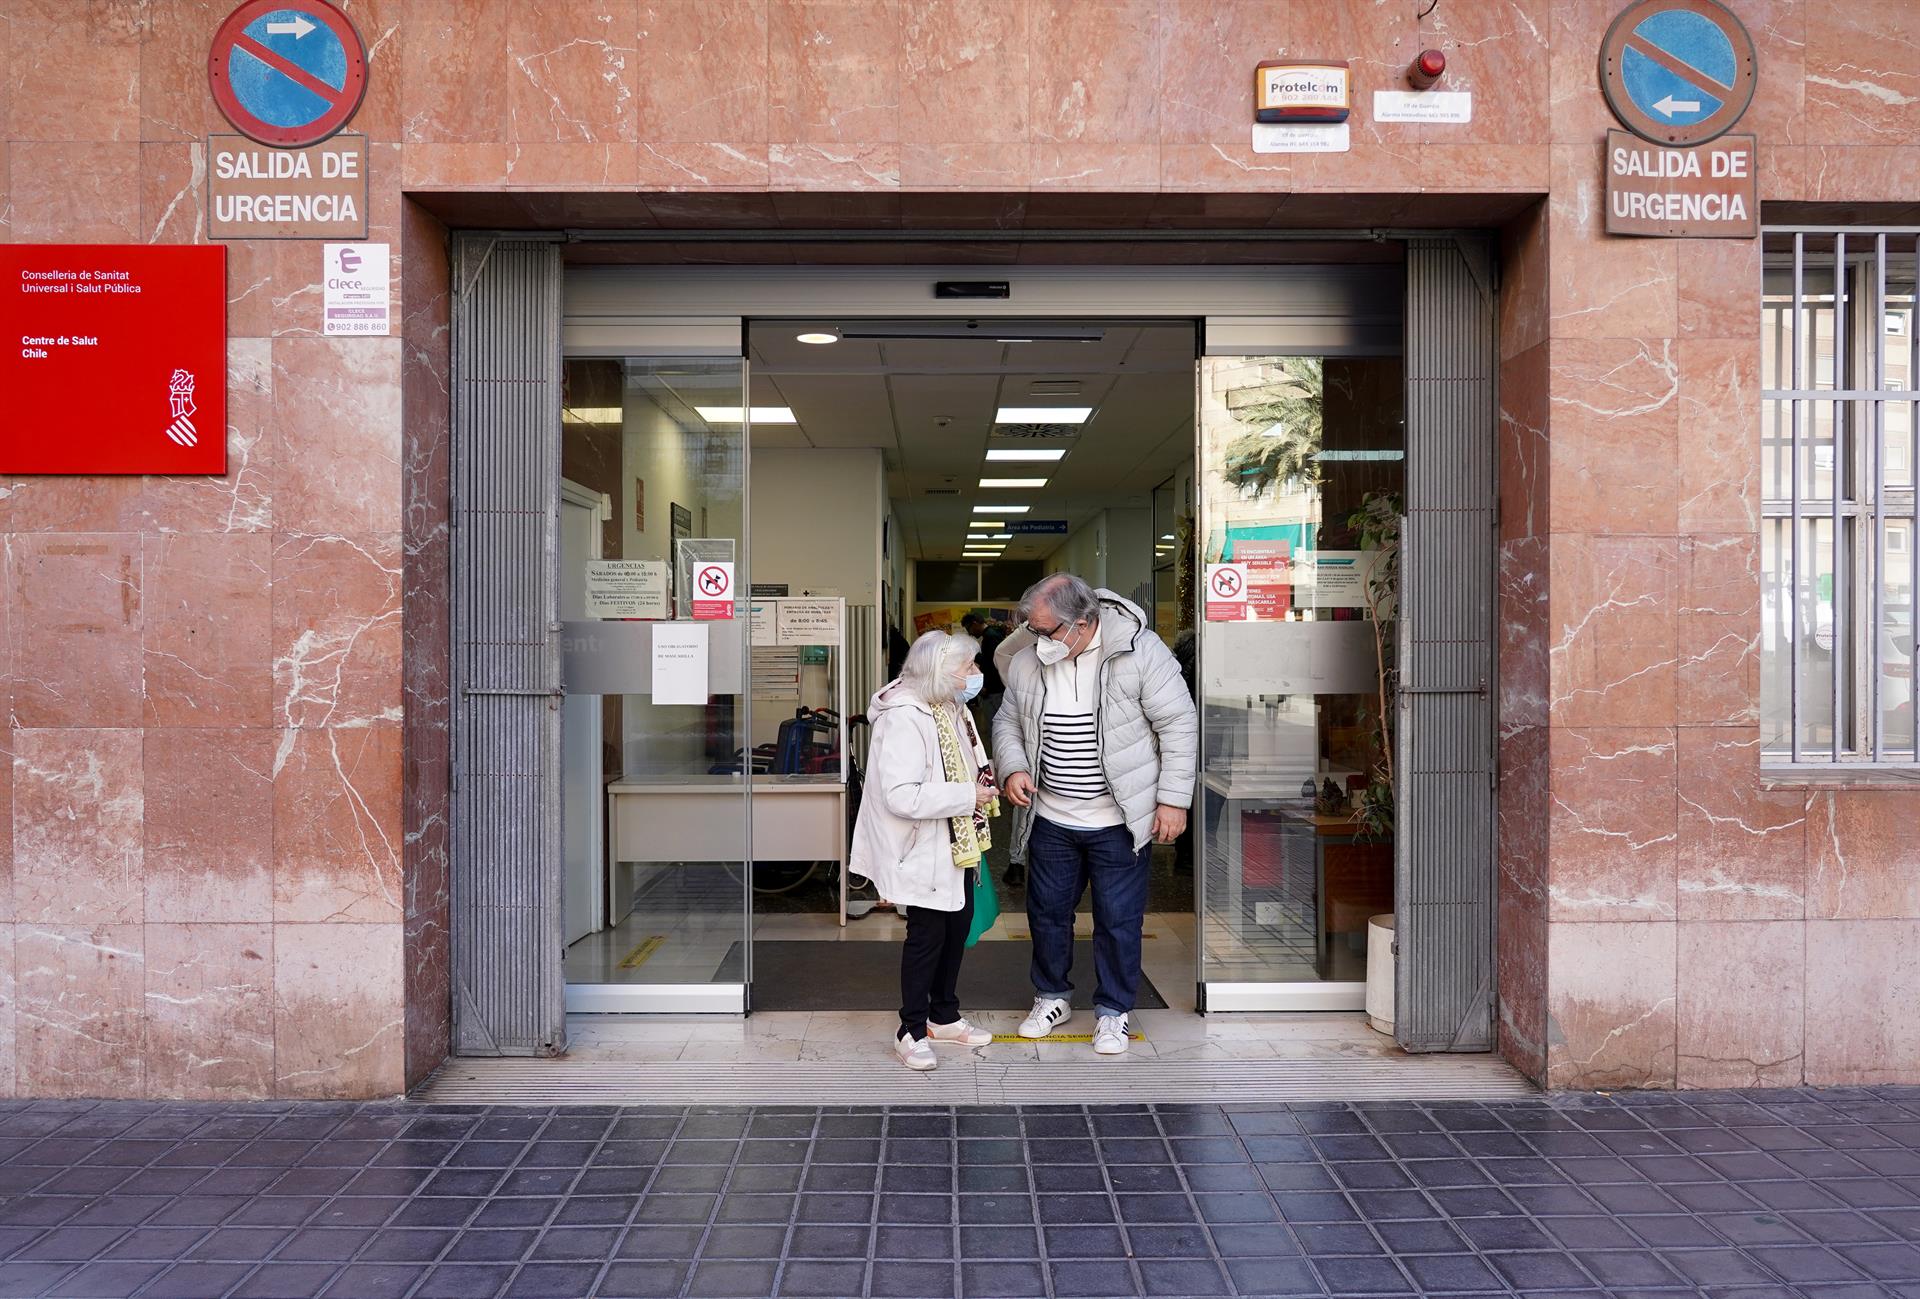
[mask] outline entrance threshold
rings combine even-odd
[[[570,1053],[556,1059],[452,1058],[415,1093],[415,1100],[437,1104],[645,1105],[658,1104],[960,1105],[1491,1099],[1532,1095],[1532,1085],[1496,1055],[1408,1055],[1353,1014],[1263,1014],[1195,1016],[1179,1010],[1137,1011],[1131,1026],[1139,1036],[1125,1056],[1099,1057],[1079,1041],[1013,1039],[976,1050],[939,1046],[940,1068],[925,1074],[902,1069],[886,1043],[897,1018],[889,1012],[758,1014],[744,1020],[658,1016],[574,1016],[569,1018]],[[1019,1012],[996,1012],[973,1017],[997,1037],[1012,1036]],[[1083,1013],[1065,1031],[1091,1026]]]

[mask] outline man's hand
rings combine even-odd
[[[1016,772],[1005,777],[1002,786],[1003,791],[1009,800],[1016,806],[1024,808],[1029,806],[1032,798],[1033,784],[1030,776],[1023,772]]]
[[[1185,809],[1164,805],[1157,805],[1152,826],[1152,841],[1159,844],[1172,844],[1187,827],[1188,814]]]

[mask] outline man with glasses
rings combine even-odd
[[[994,762],[1004,793],[1024,813],[1016,824],[1012,853],[1028,863],[1027,904],[1033,947],[1035,1002],[1019,1033],[1026,1038],[1043,1038],[1068,1019],[1074,914],[1081,894],[1091,885],[1094,923],[1096,1029],[1092,1045],[1098,1054],[1124,1053],[1139,981],[1152,845],[1173,843],[1186,826],[1197,768],[1197,713],[1177,661],[1136,604],[1069,574],[1054,574],[1030,587],[1020,605],[1021,628],[1002,647],[1005,696],[994,725]]]

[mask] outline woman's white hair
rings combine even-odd
[[[910,647],[900,673],[900,680],[917,698],[931,706],[953,701],[953,678],[979,654],[979,644],[973,637],[963,634],[934,630],[921,635]]]

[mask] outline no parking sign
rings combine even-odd
[[[324,141],[344,127],[359,107],[367,86],[366,48],[350,20],[326,0],[248,0],[232,12],[217,31],[210,49],[208,71],[210,88],[218,107],[235,128],[256,142],[280,148],[299,148]]]

